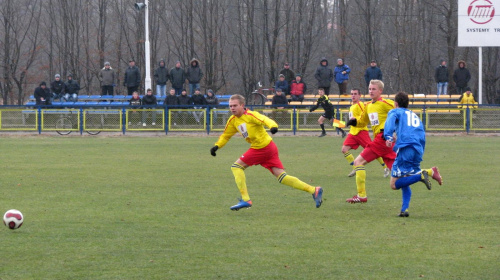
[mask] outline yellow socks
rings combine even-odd
[[[356,171],[356,183],[357,187],[358,197],[366,197],[366,191],[365,187],[366,175],[365,167],[364,165],[360,165],[358,166],[354,166],[354,170]]]
[[[386,166],[382,158],[380,157],[378,159],[377,157],[377,161],[381,164],[381,166],[385,169]]]
[[[245,168],[239,164],[235,162],[231,167],[231,170],[235,178],[235,181],[238,188],[244,201],[249,201],[250,199],[247,189],[246,182],[246,177],[244,172]]]
[[[352,165],[354,161],[354,158],[352,154],[348,151],[349,152],[344,153],[344,156],[347,161],[350,165]]]
[[[424,179],[423,172],[423,171],[427,171],[428,174],[431,178],[433,174],[433,170],[431,169],[422,169],[421,172],[421,179]]]
[[[280,182],[280,183],[294,188],[297,189],[305,191],[313,195],[315,191],[315,187],[311,186],[295,177],[286,174],[286,172],[282,172],[278,177],[278,182]]]

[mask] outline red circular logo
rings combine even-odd
[[[488,0],[475,0],[470,3],[470,4],[467,11],[468,15],[471,20],[472,21],[477,24],[485,24],[491,21],[493,18],[495,14],[495,9],[492,3]]]

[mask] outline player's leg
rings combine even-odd
[[[366,176],[365,165],[370,161],[368,161],[361,155],[359,155],[354,161],[354,169],[356,173],[356,177],[357,195],[353,196],[353,197],[346,200],[346,202],[353,203],[362,203],[367,202],[366,190],[365,186]],[[367,150],[366,148],[363,152]]]
[[[326,136],[326,132],[324,126],[324,120],[326,119],[323,115],[319,117],[318,122],[322,130],[322,134],[318,137],[321,137]]]
[[[246,183],[246,178],[244,170],[249,166],[240,159],[239,159],[231,166],[231,170],[235,178],[236,184],[241,194],[241,199],[239,203],[230,207],[231,210],[238,210],[242,208],[248,208],[252,206],[252,203],[249,196]]]
[[[431,176],[431,178],[438,182],[439,185],[442,185],[443,181],[438,169],[438,167],[433,167],[429,169],[424,169],[423,168],[422,173],[425,172],[429,175],[427,176]]]
[[[341,150],[345,158],[349,165],[353,166],[354,161],[354,157],[351,152],[350,154],[351,146],[345,145],[345,141],[344,144],[344,145]],[[356,174],[353,167],[351,172],[348,175],[348,177],[352,177]],[[349,138],[350,134],[348,137]]]
[[[316,207],[319,208],[322,203],[322,197],[323,189],[320,187],[314,187],[302,181],[296,177],[287,174],[284,169],[275,167],[271,167],[271,171],[277,178],[279,183],[292,187],[299,190],[305,191],[311,194],[316,203]]]
[[[388,177],[390,174],[390,170],[386,165],[382,157],[378,157],[380,158],[377,158],[378,163],[379,162],[383,169],[384,173],[384,177]]]

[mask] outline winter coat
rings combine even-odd
[[[286,96],[283,94],[279,95],[281,96],[275,95],[273,96],[272,101],[272,105],[282,105],[280,106],[272,106],[275,108],[288,105],[288,101]]]
[[[199,61],[196,59],[192,59],[189,67],[187,70],[186,77],[191,84],[195,84],[200,82],[203,76],[203,74],[201,69],[199,66]],[[193,61],[194,62],[196,62],[196,66],[192,66]]]
[[[302,81],[298,82],[295,80],[291,83],[290,88],[290,94],[293,95],[300,95],[305,94],[307,87],[305,83],[301,80]]]
[[[278,88],[282,89],[282,92],[287,92],[289,87],[288,82],[285,80],[282,81],[278,80],[277,82],[276,80],[275,86],[275,90],[279,89]]]
[[[128,67],[125,72],[124,82],[124,86],[129,87],[133,87],[140,86],[141,82],[141,76],[139,68],[136,66],[132,66],[134,67]]]
[[[182,95],[178,96],[179,105],[192,105],[191,99],[192,98],[187,95],[184,95],[180,94]],[[189,108],[189,106],[185,106],[187,107],[181,107],[184,109]]]
[[[376,66],[372,67],[371,66],[366,69],[364,77],[366,82],[367,86],[369,85],[370,81],[375,79],[378,80],[382,80],[382,72],[380,68]]]
[[[459,61],[458,64],[459,65],[457,69],[455,70],[453,75],[453,79],[456,84],[456,86],[462,88],[467,87],[467,85],[471,78],[471,75],[469,71],[466,67],[466,65],[464,61]],[[460,68],[460,63],[461,63],[465,64],[463,68]]]
[[[143,96],[142,100],[142,104],[145,105],[157,105],[157,100],[156,96],[152,95],[147,95],[147,94]]]
[[[335,80],[336,83],[340,84],[344,82],[345,80],[349,80],[349,74],[351,70],[348,65],[343,64],[341,65],[337,65],[334,70]],[[346,72],[345,74],[341,73],[345,71]]]
[[[176,95],[172,95],[168,94],[166,98],[164,104],[170,106],[174,106],[179,105],[179,100],[177,96]]]
[[[211,105],[214,106],[219,105],[219,103],[218,99],[215,95],[209,96],[207,94],[205,98],[207,105]]]
[[[51,84],[50,91],[57,94],[64,94],[65,92],[65,83],[60,80],[58,81],[54,80]]]
[[[186,76],[184,70],[181,68],[180,68],[175,67],[170,70],[170,77],[169,77],[173,88],[183,88],[186,78]]]
[[[100,74],[101,86],[111,86],[115,85],[116,81],[115,72],[111,67],[108,69],[106,69],[105,67],[101,69]]]
[[[323,87],[329,88],[331,85],[331,80],[332,82],[334,76],[333,73],[332,69],[328,67],[328,62],[326,58],[322,58],[320,62],[320,66],[317,68],[314,76],[318,82],[318,87],[325,88]],[[321,61],[322,62],[326,60],[326,66],[321,65]]]
[[[132,97],[129,101],[129,105],[132,106],[138,106],[142,105],[142,99],[141,101],[140,97],[136,98]]]
[[[167,82],[169,78],[169,71],[165,66],[165,61],[160,59],[159,66],[155,71],[154,74],[155,81],[157,85],[166,85]],[[161,62],[163,62],[163,66],[161,66]]]
[[[285,81],[289,82],[287,83],[289,84],[296,78],[295,74],[292,70],[288,69],[282,69],[279,74],[281,74],[285,76]]]
[[[78,94],[78,92],[80,89],[80,87],[77,81],[73,80],[68,80],[65,84],[65,89],[66,93],[71,94]]]
[[[440,65],[436,68],[435,73],[435,82],[438,83],[442,83],[447,82],[449,81],[448,74],[448,69],[446,66]]]
[[[198,105],[206,105],[207,103],[206,99],[205,98],[202,94],[195,94],[191,96],[191,104]]]
[[[51,96],[50,91],[47,87],[44,89],[41,88],[41,86],[39,87],[37,87],[34,92],[34,96],[36,100],[36,105],[50,105],[50,100]],[[40,100],[44,97],[45,101]]]

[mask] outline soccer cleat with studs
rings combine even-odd
[[[420,181],[424,183],[426,186],[428,190],[431,190],[431,181],[430,183],[428,172],[425,170],[423,170],[422,173],[423,178]]]
[[[356,171],[353,169],[348,175],[348,177],[354,177],[356,175]]]
[[[353,204],[358,203],[366,203],[367,201],[367,197],[360,197],[357,195],[353,196],[352,198],[346,199],[346,202]]]
[[[433,167],[431,168],[433,172],[432,177],[432,179],[436,180],[440,186],[441,184],[442,186],[442,178],[439,172],[438,167]]]
[[[319,208],[321,206],[322,202],[322,197],[323,189],[320,187],[316,187],[315,190],[315,192],[312,196],[316,203],[316,208]]]
[[[390,176],[391,172],[391,170],[390,169],[386,167],[385,169],[384,167],[384,178],[386,178]]]
[[[326,136],[326,133],[323,133],[318,136],[318,137],[322,137]]]
[[[402,210],[398,216],[399,217],[409,217],[409,211],[407,210],[403,211]]]
[[[251,200],[245,201],[241,199],[239,199],[239,202],[237,204],[230,207],[230,210],[237,211],[243,208],[248,208],[252,207],[252,202]]]

